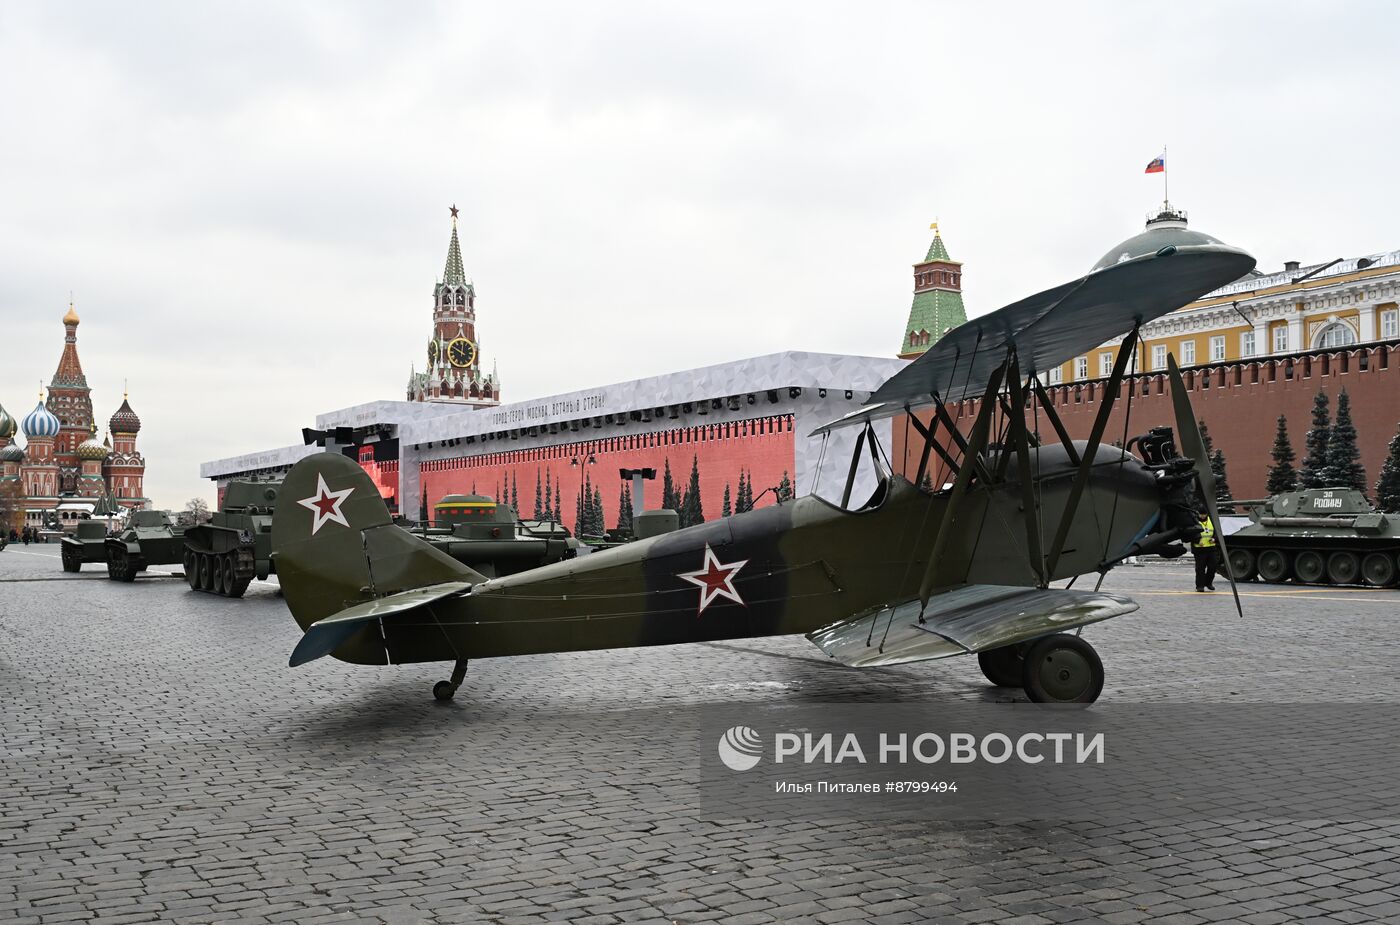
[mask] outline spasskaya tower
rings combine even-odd
[[[427,367],[424,373],[411,372],[406,395],[410,401],[450,402],[475,407],[493,406],[500,403],[500,390],[498,377],[494,369],[488,374],[482,371],[480,345],[475,328],[475,287],[465,276],[457,229],[458,210],[454,205],[450,210],[452,218],[452,230],[444,273],[433,294],[433,332],[426,348]]]

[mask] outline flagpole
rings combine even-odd
[[[1166,153],[1166,145],[1164,145],[1162,157],[1163,161],[1164,193],[1164,209],[1169,207],[1168,175],[1165,155]]]

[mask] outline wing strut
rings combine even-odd
[[[1027,551],[1031,567],[1041,588],[1047,586],[1045,564],[1040,538],[1040,518],[1034,495],[1035,485],[1030,471],[1029,450],[1029,435],[1024,417],[1026,397],[1023,392],[1017,355],[1013,348],[1009,357],[1008,386],[1011,408],[1015,410],[1009,417],[1010,441],[1016,452],[1022,490],[1022,504],[1027,535]]]
[[[989,480],[979,458],[987,442],[992,418],[998,407],[996,399],[1006,367],[1005,362],[994,370],[986,387],[964,456],[965,464],[958,471],[946,510],[921,583],[919,594],[921,605],[926,606],[932,589],[938,583],[939,573],[951,537],[962,512],[963,503],[974,471],[978,472],[986,484]],[[940,417],[946,418],[946,412],[939,404]],[[949,429],[956,434],[955,428]]]
[[[1080,458],[1077,450],[1074,446],[1068,433],[1052,404],[1043,386],[1037,380],[1032,379],[1032,388],[1041,406],[1067,452],[1072,464],[1077,467],[1080,463]]]
[[[1087,485],[1094,461],[1114,404],[1120,390],[1127,364],[1135,349],[1138,331],[1136,325],[1132,332],[1121,344],[1109,379],[1105,385],[1103,398],[1061,517],[1047,562],[1047,577],[1053,577],[1083,491]]]

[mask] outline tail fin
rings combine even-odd
[[[272,546],[276,571],[287,605],[303,631],[318,621],[365,602],[407,590],[450,581],[478,583],[486,578],[393,524],[377,488],[359,464],[337,453],[318,453],[297,462],[284,480],[272,524]],[[357,663],[384,664],[387,659],[377,624],[367,625],[334,650],[337,657]]]

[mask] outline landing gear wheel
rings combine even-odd
[[[1300,583],[1311,584],[1321,583],[1326,573],[1326,564],[1321,553],[1311,550],[1305,550],[1297,554],[1294,564],[1294,573],[1296,578]]]
[[[979,666],[985,677],[994,685],[1000,687],[1017,687],[1023,685],[1023,673],[1025,646],[1017,644],[979,652],[977,657]]]
[[[1366,583],[1373,586],[1384,587],[1394,583],[1396,576],[1396,568],[1390,557],[1383,553],[1370,553],[1362,560],[1361,573]]]
[[[453,671],[450,680],[440,681],[435,684],[433,690],[434,697],[440,701],[447,701],[452,699],[465,677],[468,663],[467,659],[460,659],[455,662]]]
[[[1036,703],[1089,704],[1097,700],[1103,688],[1105,677],[1101,660],[1092,646],[1081,637],[1065,634],[1056,634],[1038,639],[1026,652],[1023,670],[1023,687],[1029,699]]]
[[[1245,549],[1231,549],[1228,556],[1229,574],[1237,581],[1251,581],[1255,579],[1257,574],[1256,567],[1256,561],[1253,553]]]
[[[1267,582],[1274,583],[1283,581],[1289,574],[1289,561],[1286,553],[1279,550],[1269,549],[1262,552],[1258,555],[1257,565],[1260,577]]]

